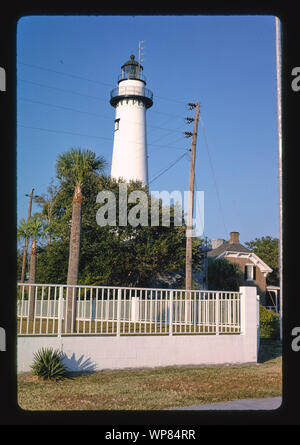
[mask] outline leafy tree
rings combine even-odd
[[[160,225],[151,227],[139,225],[133,228],[130,224],[123,226],[98,226],[96,219],[97,212],[106,203],[100,204],[95,201],[99,192],[105,190],[112,191],[116,198],[116,208],[119,209],[119,186],[123,184],[122,180],[117,180],[109,178],[104,175],[96,175],[88,177],[82,188],[84,199],[82,200],[81,239],[78,284],[137,286],[145,287],[150,286],[153,279],[159,274],[169,273],[181,271],[184,277],[185,257],[185,226],[174,226],[174,206],[170,210],[170,227],[161,225],[163,208],[161,200],[159,204],[159,211]],[[63,278],[67,267],[67,246],[69,234],[68,223],[72,214],[72,188],[68,182],[62,182],[55,203],[52,223],[55,227],[56,236],[52,243],[52,248],[48,245],[39,252],[39,280],[46,282],[65,282]],[[201,267],[201,240],[195,239],[193,243],[193,254],[194,270]],[[137,181],[131,181],[128,185],[128,195],[133,191],[144,191],[147,195],[150,203],[150,196],[147,188]],[[127,216],[136,204],[128,203]],[[115,223],[119,224],[119,215],[117,211]],[[150,222],[150,205],[147,210]]]
[[[217,259],[208,259],[208,281],[210,289],[219,290],[229,290],[236,291],[239,289],[240,281],[242,274],[237,265],[230,263],[227,259],[223,258]]]
[[[163,205],[161,200],[156,200],[151,197],[148,191],[147,187],[142,187],[142,183],[131,181],[128,185],[128,195],[132,192],[143,191],[147,197],[145,205],[139,200],[140,212],[145,212],[148,217],[148,225],[144,226],[140,223],[136,228],[129,224],[123,227],[119,225],[109,232],[115,235],[110,239],[108,261],[108,268],[110,271],[110,279],[115,285],[136,286],[141,286],[146,287],[151,285],[151,281],[159,274],[170,273],[177,271],[183,270],[185,265],[185,225],[175,226],[175,219],[176,214],[174,204],[168,208]],[[194,264],[194,268],[200,268],[201,261],[200,244],[199,240],[194,240],[193,246]],[[111,190],[115,190],[117,198],[117,208],[119,205],[119,197],[117,191],[122,181],[115,181],[108,178],[102,178],[105,182],[105,189]],[[158,225],[150,226],[151,216],[152,204],[156,203],[159,215],[158,221]],[[163,225],[163,215],[165,210],[170,211],[170,218],[169,225]],[[135,204],[129,202],[127,212],[127,217],[129,218]],[[119,222],[117,214],[117,225]]]
[[[38,262],[37,267],[36,280],[38,283],[61,284],[65,284],[67,275],[68,267],[68,262],[69,244],[68,240],[63,240],[53,240],[49,245],[37,248]]]
[[[54,209],[55,202],[59,190],[59,186],[54,184],[54,180],[52,178],[48,187],[47,194],[43,194],[39,196],[34,196],[33,198],[36,203],[41,207],[41,214],[40,212],[41,217],[45,218],[47,224],[48,230],[48,242],[51,243],[52,239],[53,232],[53,228],[52,224]]]
[[[36,265],[37,243],[38,239],[44,236],[46,229],[45,223],[42,219],[39,214],[34,214],[36,215],[31,216],[28,221],[21,219],[17,230],[17,240],[23,239],[27,239],[31,238],[32,241],[31,246],[30,263],[29,282],[35,283]]]
[[[256,238],[251,241],[245,243],[249,249],[264,261],[267,265],[273,269],[273,272],[267,276],[267,283],[271,285],[279,285],[279,278],[280,274],[279,267],[279,242],[278,238],[273,238],[270,236],[264,236],[266,237]]]
[[[23,252],[21,250],[17,249],[17,277],[18,281],[20,276],[21,278],[22,266],[22,262]]]
[[[260,318],[260,338],[271,338],[277,340],[280,338],[280,315],[273,312],[275,311],[269,310],[265,307],[261,305],[260,306],[260,312],[259,310]]]
[[[36,283],[36,269],[37,247],[37,239],[43,237],[45,233],[45,226],[44,222],[38,214],[34,214],[36,215],[31,216],[27,222],[25,219],[21,219],[17,231],[17,239],[32,239],[31,248],[30,260],[29,279],[29,283]],[[29,319],[33,321],[34,315],[34,288],[30,286],[29,291]]]

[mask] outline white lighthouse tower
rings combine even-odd
[[[135,180],[140,180],[144,186],[148,184],[147,146],[146,129],[146,110],[152,106],[153,102],[153,94],[149,89],[145,88],[146,82],[143,73],[143,68],[140,63],[135,60],[135,56],[131,55],[129,60],[121,67],[121,73],[118,80],[118,87],[111,91],[111,96],[110,103],[116,110],[115,118],[114,139],[111,172],[111,177],[118,179],[123,177],[126,181]]]

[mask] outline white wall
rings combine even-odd
[[[115,369],[187,365],[198,365],[221,364],[229,363],[233,364],[255,362],[257,361],[257,303],[256,288],[243,287],[239,289],[243,292],[242,299],[242,335],[202,335],[130,336],[65,336],[61,338],[53,337],[23,336],[18,338],[18,372],[28,372],[33,359],[33,354],[41,347],[52,347],[65,352],[65,363],[70,371],[95,371],[105,369]]]

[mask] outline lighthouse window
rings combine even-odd
[[[120,119],[115,119],[115,131],[119,129],[119,123]]]
[[[136,66],[127,66],[125,70],[126,74],[127,74],[127,78],[136,78],[137,70]]]

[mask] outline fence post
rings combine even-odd
[[[170,291],[169,306],[169,335],[172,336],[173,334],[173,291]]]
[[[58,309],[58,338],[61,338],[62,327],[63,311],[63,306],[64,302],[63,295],[63,286],[60,286],[59,290]]]
[[[245,335],[246,331],[246,301],[245,296],[246,298],[246,290],[248,290],[244,287],[240,287],[239,289],[240,293],[240,333],[241,335]]]
[[[258,327],[259,322],[258,317],[258,310],[257,306],[259,303],[258,295],[257,294],[257,290],[255,286],[241,286],[239,290],[241,298],[240,305],[240,310],[241,316],[240,320],[241,328],[241,335],[247,336],[248,340],[247,345],[249,350],[249,354],[252,353],[252,354],[248,361],[257,361],[259,340],[258,336],[259,332]]]
[[[121,308],[121,289],[118,289],[117,306],[117,336],[120,336],[120,326]]]
[[[35,290],[37,287],[33,285],[31,285],[27,287],[29,287],[28,306],[28,318],[30,321],[34,321],[35,317],[35,305],[36,301],[35,296],[36,291]]]
[[[216,304],[215,311],[216,329],[216,335],[219,335],[219,325],[220,321],[219,319],[220,307],[219,292],[217,292],[216,295]]]
[[[260,345],[260,297],[258,294],[256,297],[257,302],[256,304],[257,312],[256,316],[257,334],[257,354],[259,353]]]
[[[131,303],[130,320],[132,322],[138,322],[139,320],[139,297],[131,297]]]

